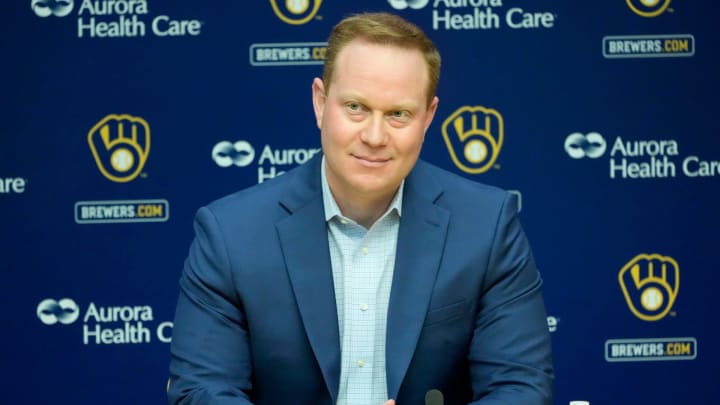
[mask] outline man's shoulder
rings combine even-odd
[[[471,180],[449,171],[425,162],[418,162],[414,185],[414,195],[421,195],[425,199],[430,199],[435,206],[446,211],[453,218],[456,224],[461,224],[458,229],[469,231],[481,229],[492,229],[494,223],[506,212],[517,213],[520,209],[520,202],[518,198],[509,192],[498,187]]]
[[[232,193],[219,198],[207,204],[207,208],[217,215],[236,215],[243,212],[253,215],[260,215],[267,212],[279,210],[282,201],[295,196],[300,192],[311,193],[314,187],[309,183],[313,168],[309,165],[313,162],[307,162],[277,177]]]
[[[437,183],[441,189],[444,196],[454,198],[479,198],[486,200],[504,201],[508,197],[508,192],[498,187],[466,178],[460,175],[434,165],[425,161],[419,160],[416,165],[416,171],[420,179],[425,182],[429,181],[433,181]]]

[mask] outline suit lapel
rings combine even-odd
[[[292,214],[276,223],[281,246],[290,280],[305,330],[334,403],[336,402],[339,386],[340,364],[340,345],[336,305],[327,237],[327,231],[324,216],[320,179],[319,161],[317,157],[305,167],[300,169],[295,187],[280,204]]]
[[[387,383],[389,398],[396,398],[413,355],[425,318],[443,251],[450,213],[434,204],[443,191],[432,177],[425,173],[426,169],[423,162],[419,162],[406,180],[392,286],[387,321],[386,352]],[[299,169],[294,187],[280,203],[291,214],[276,225],[288,273],[307,335],[334,403],[337,401],[340,371],[340,344],[336,305],[320,181],[320,158],[316,158]]]
[[[389,398],[396,398],[402,382],[414,353],[430,301],[443,250],[450,213],[433,203],[443,191],[431,176],[423,174],[425,169],[421,161],[417,166],[406,180],[398,239],[395,265],[387,321],[386,352],[387,384]]]

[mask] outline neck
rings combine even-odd
[[[335,200],[343,215],[353,220],[368,229],[385,213],[393,199],[398,189],[387,195],[370,197],[358,195],[341,197],[333,193]]]

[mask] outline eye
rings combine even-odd
[[[411,115],[408,111],[404,110],[397,110],[395,111],[391,111],[389,115],[392,119],[399,121],[405,122],[409,120],[411,116]]]
[[[358,112],[362,111],[362,106],[360,103],[354,102],[347,102],[346,105],[347,109],[352,112]]]

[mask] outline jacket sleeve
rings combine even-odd
[[[247,394],[251,388],[251,365],[250,350],[246,320],[240,300],[235,291],[231,266],[227,254],[226,243],[217,220],[208,208],[203,207],[197,213],[194,224],[195,236],[180,281],[180,291],[176,310],[171,347],[170,380],[168,384],[169,404],[250,404]]]
[[[519,222],[516,198],[507,194],[498,218],[479,307],[474,323],[474,331],[468,355],[473,389],[474,404],[490,405],[501,404],[552,405],[552,391],[553,373],[550,336],[547,326],[546,314],[541,293],[542,280],[535,264],[529,244]]]

